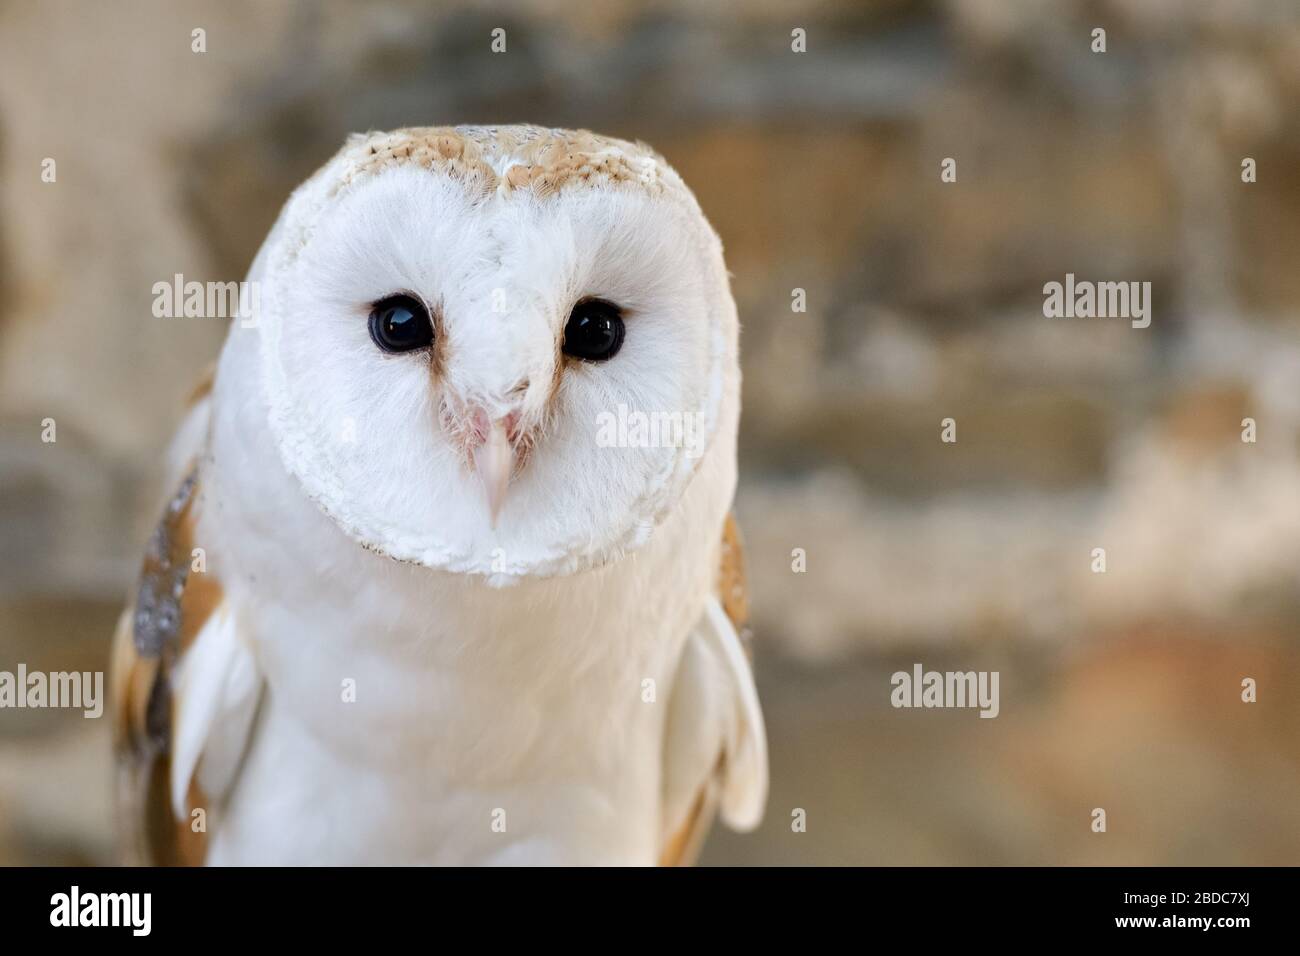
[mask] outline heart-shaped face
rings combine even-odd
[[[736,317],[719,244],[687,188],[662,160],[640,147],[583,133],[517,127],[414,130],[355,139],[290,200],[255,270],[264,387],[283,460],[313,500],[355,540],[386,555],[445,570],[503,577],[571,573],[604,563],[641,544],[682,495],[700,459],[715,442],[734,452],[734,428],[718,433],[723,390],[736,384]]]

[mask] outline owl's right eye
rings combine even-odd
[[[434,337],[433,327],[427,310],[421,302],[410,295],[399,294],[382,299],[374,305],[369,318],[369,328],[372,339],[379,348],[389,353],[402,353],[424,348],[432,344]]]

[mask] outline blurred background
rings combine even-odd
[[[744,409],[738,510],[748,541],[760,690],[767,710],[773,777],[767,820],[754,836],[713,833],[704,862],[770,864],[1300,864],[1300,9],[1291,0],[1012,0],[514,3],[0,1],[0,31],[0,670],[99,670],[159,503],[158,459],[193,380],[222,344],[223,321],[151,317],[153,282],[239,279],[289,191],[332,154],[349,131],[412,125],[525,121],[595,130],[652,143],[685,176],[724,241],[743,325]],[[0,864],[111,861],[109,723],[73,711],[0,711]],[[935,670],[999,670],[1002,714],[891,708],[889,675],[918,663]],[[1145,331],[1120,320],[1043,318],[1043,285],[1070,272],[1082,279],[1151,281],[1155,316]],[[1258,681],[1258,703],[1241,702],[1242,678]],[[1107,809],[1108,833],[1090,831],[1094,807]],[[506,29],[507,53],[490,53],[490,32]],[[791,52],[792,29],[807,30],[807,53]],[[946,157],[957,159],[957,183],[939,181]],[[1107,573],[1090,571],[1095,547],[1107,549]],[[1257,420],[1258,442],[1240,440],[1244,417]],[[946,417],[957,420],[957,443],[939,441]],[[192,29],[205,29],[207,53],[191,53]],[[57,420],[57,443],[40,441],[45,417]],[[1107,30],[1107,52],[1091,52],[1093,28]],[[1244,157],[1256,160],[1258,182],[1241,182]],[[43,159],[57,160],[57,182],[41,182]],[[806,290],[807,312],[792,312],[792,289]],[[806,811],[806,833],[791,830],[794,809]]]

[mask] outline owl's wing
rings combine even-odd
[[[679,865],[692,863],[716,812],[733,829],[750,830],[759,824],[766,799],[768,780],[766,741],[762,714],[744,642],[747,613],[743,557],[734,519],[728,517],[723,536],[722,563],[716,595],[710,596],[705,611],[687,639],[672,690],[664,747],[663,812],[660,864]]]
[[[194,529],[196,506],[201,491],[193,464],[206,435],[211,398],[201,393],[180,430],[171,452],[176,490],[150,540],[135,597],[123,613],[114,638],[110,704],[119,769],[119,799],[125,856],[132,863],[198,864],[204,860],[210,801],[220,801],[234,780],[256,712],[262,683],[252,652],[240,634],[237,616],[215,575],[206,570],[206,552],[195,551]]]

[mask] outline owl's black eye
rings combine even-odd
[[[589,361],[602,361],[612,358],[619,350],[623,342],[625,329],[619,306],[600,299],[584,299],[575,306],[565,327],[562,350],[566,354]]]
[[[411,351],[429,346],[433,341],[434,336],[432,324],[425,306],[411,295],[399,294],[382,299],[374,305],[369,318],[369,327],[372,340],[384,351],[398,353]]]

